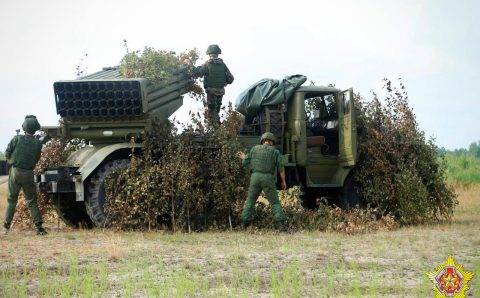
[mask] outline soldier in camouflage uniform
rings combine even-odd
[[[5,152],[5,155],[11,167],[9,173],[8,189],[9,187],[8,202],[4,223],[5,235],[9,230],[14,214],[20,190],[23,190],[28,208],[35,223],[36,229],[38,235],[45,235],[46,231],[42,226],[43,222],[41,216],[37,203],[36,188],[33,179],[34,175],[33,170],[40,157],[43,142],[34,137],[35,132],[40,129],[40,125],[36,117],[32,115],[27,115],[22,127],[26,135],[17,135],[11,140]]]
[[[276,171],[280,173],[282,189],[286,190],[285,172],[282,157],[279,151],[274,146],[275,138],[272,133],[268,132],[261,135],[261,145],[254,146],[247,155],[242,152],[238,153],[244,166],[250,166],[252,171],[248,194],[241,217],[242,227],[247,227],[256,201],[261,192],[264,192],[274,213],[277,226],[282,230],[286,230],[286,217],[278,197],[278,193],[276,187]]]
[[[206,105],[207,111],[206,117],[208,122],[211,124],[219,124],[220,122],[219,114],[222,102],[223,95],[225,94],[225,86],[233,82],[234,78],[222,59],[218,58],[218,55],[221,54],[221,50],[218,45],[213,44],[208,47],[206,53],[210,58],[205,64],[194,69],[194,74],[195,76],[204,78],[204,87],[206,91],[207,97]]]

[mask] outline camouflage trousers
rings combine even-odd
[[[223,96],[225,93],[225,89],[223,88],[207,88],[206,91],[207,96],[206,109],[207,107],[206,116],[206,120],[211,124],[220,124],[220,119],[219,115],[222,103]]]
[[[43,224],[40,212],[38,207],[37,200],[36,188],[33,179],[33,170],[27,170],[11,167],[9,174],[9,179],[8,184],[9,192],[7,200],[8,200],[8,204],[6,210],[4,225],[7,228],[9,228],[13,219],[20,191],[23,190],[25,197],[27,206],[37,228]]]
[[[274,213],[275,219],[278,223],[286,220],[285,214],[278,197],[278,193],[276,187],[276,179],[274,175],[266,173],[252,173],[249,186],[247,198],[242,212],[241,217],[242,222],[247,223],[250,219],[252,212],[253,212],[256,201],[261,193],[263,191],[268,200],[271,207]]]

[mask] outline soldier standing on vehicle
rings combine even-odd
[[[232,83],[234,80],[233,76],[226,65],[221,58],[217,58],[221,54],[221,50],[219,46],[215,44],[208,46],[206,53],[210,58],[204,65],[194,68],[194,76],[204,78],[204,87],[207,95],[206,106],[207,111],[206,115],[207,121],[211,124],[219,124],[220,122],[219,114],[222,103],[222,99],[225,92],[225,86]]]
[[[277,170],[280,174],[282,190],[286,190],[286,186],[284,166],[281,154],[274,146],[275,141],[275,137],[271,132],[266,132],[261,137],[261,145],[254,146],[247,155],[243,152],[239,152],[239,156],[242,160],[243,166],[250,166],[252,172],[249,185],[248,194],[241,217],[241,223],[243,228],[247,227],[256,201],[263,190],[271,206],[274,213],[277,228],[283,231],[286,231],[286,217],[278,197],[278,193],[276,187],[276,176]]]
[[[36,139],[34,135],[36,131],[40,129],[40,125],[36,117],[31,114],[25,117],[22,127],[26,135],[17,135],[10,141],[4,155],[11,166],[9,173],[8,190],[9,190],[8,199],[8,205],[6,211],[4,224],[5,234],[9,231],[17,203],[20,190],[23,190],[28,209],[35,223],[37,235],[45,235],[47,231],[42,227],[43,223],[37,202],[36,188],[33,180],[34,176],[33,170],[40,157],[42,147],[44,142]]]

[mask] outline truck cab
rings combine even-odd
[[[311,86],[300,86],[286,102],[275,106],[265,106],[251,124],[244,126],[240,133],[240,139],[246,147],[250,148],[258,143],[258,138],[263,132],[268,131],[273,132],[277,139],[277,147],[283,155],[286,167],[287,182],[290,187],[296,185],[301,186],[305,205],[314,206],[317,198],[327,196],[340,197],[346,205],[352,205],[359,202],[357,198],[349,201],[347,194],[351,196],[351,172],[356,163],[357,147],[357,136],[353,95],[353,89],[341,90],[333,87]]]

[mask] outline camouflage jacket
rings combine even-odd
[[[9,163],[14,167],[27,170],[32,170],[40,158],[41,150],[43,145],[42,141],[38,140],[33,136],[27,135],[17,135],[9,143],[5,152],[5,156]]]
[[[275,174],[275,171],[282,172],[284,171],[284,166],[283,159],[281,155],[279,150],[272,146],[265,144],[261,145],[257,145],[252,148],[243,161],[243,166],[250,166],[253,172],[266,173]]]

